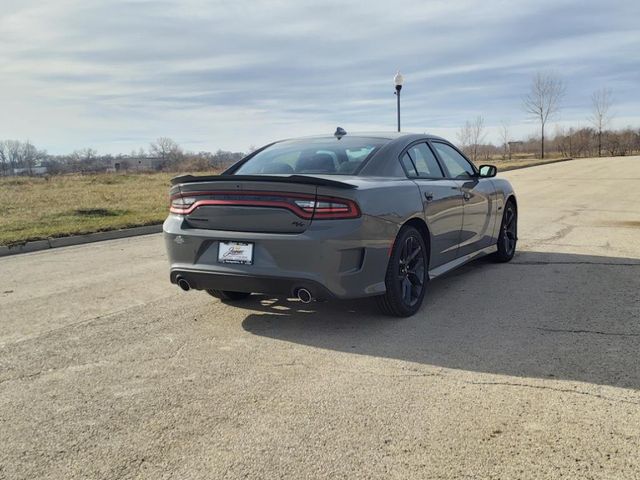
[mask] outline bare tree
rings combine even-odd
[[[156,141],[150,144],[150,153],[157,156],[165,163],[169,163],[176,160],[180,155],[181,151],[179,146],[176,142],[171,139],[167,137],[159,137]]]
[[[533,79],[530,92],[523,98],[523,105],[526,112],[540,122],[541,130],[541,158],[544,158],[545,127],[549,119],[553,117],[559,110],[561,101],[565,93],[565,86],[561,79],[554,75],[549,73],[543,73],[537,72]]]
[[[634,149],[637,138],[635,133],[631,127],[628,127],[621,132],[617,133],[621,138],[620,146],[621,148],[621,154],[624,155],[632,154]]]
[[[604,131],[611,119],[609,112],[612,101],[612,90],[604,88],[593,93],[592,98],[592,113],[589,120],[596,130],[598,141],[598,156],[601,156],[602,150],[602,135]]]
[[[36,163],[40,158],[40,154],[34,145],[28,141],[23,144],[22,149],[22,156],[23,166],[26,170],[28,175],[33,175],[33,169]]]
[[[17,140],[7,140],[0,143],[0,167],[2,175],[13,175],[17,172],[33,175],[35,165],[41,164],[48,158],[46,151],[37,149],[29,140],[25,142]]]
[[[5,150],[5,143],[2,141],[0,141],[0,175],[4,176],[8,175],[8,172],[9,168],[7,154]]]
[[[22,162],[22,143],[17,140],[7,140],[4,142],[5,146],[5,152],[7,160],[9,167],[9,171],[11,175]]]
[[[486,136],[484,123],[484,119],[482,116],[478,116],[473,122],[467,121],[457,134],[458,142],[460,147],[471,159],[474,163],[479,157],[481,144],[482,144]]]
[[[568,155],[571,159],[573,156],[573,138],[575,131],[574,127],[570,127],[568,131]]]
[[[486,137],[485,127],[484,123],[484,119],[482,116],[478,116],[474,121],[471,127],[472,141],[472,160],[475,162],[479,157],[480,146],[484,141]]]
[[[510,131],[508,123],[503,121],[501,125],[499,133],[501,142],[502,142],[503,153],[502,157],[504,161],[507,157],[511,160],[511,153],[509,143],[511,140]]]
[[[456,134],[458,142],[457,142],[459,147],[463,152],[468,153],[472,142],[471,137],[472,139],[472,134],[471,129],[472,131],[471,123],[467,120],[464,125]]]
[[[97,151],[91,148],[85,148],[83,149],[77,150],[73,152],[73,155],[77,157],[80,161],[88,163],[92,162],[98,155]]]

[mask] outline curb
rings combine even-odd
[[[33,252],[54,248],[78,245],[96,242],[130,237],[135,236],[152,234],[162,232],[162,224],[155,224],[146,226],[78,235],[56,238],[51,238],[44,240],[38,240],[10,246],[0,246],[0,257],[8,256],[17,254]]]
[[[571,161],[575,158],[560,158],[562,159],[557,159],[546,161],[545,162],[531,165],[515,166],[509,166],[501,168],[498,168],[498,173],[503,172],[510,171],[527,168],[532,168],[534,167],[547,165],[564,162]]]

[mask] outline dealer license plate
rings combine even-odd
[[[221,263],[244,264],[251,265],[253,262],[253,250],[254,244],[246,242],[219,242],[218,257],[218,261]]]

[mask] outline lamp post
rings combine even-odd
[[[400,110],[400,93],[402,88],[403,82],[403,78],[402,74],[398,71],[394,78],[395,90],[395,94],[397,97],[397,131],[399,132],[401,131]]]

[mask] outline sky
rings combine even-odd
[[[465,121],[483,115],[489,140],[498,143],[500,124],[508,123],[513,138],[522,139],[539,131],[521,106],[536,71],[560,76],[567,91],[560,112],[550,126],[587,126],[593,91],[610,87],[614,96],[612,127],[640,126],[640,1],[542,0],[531,1],[465,0],[336,1],[156,0],[0,0],[0,139],[28,140],[55,155],[89,147],[101,153],[127,153],[165,135],[192,151],[226,149],[240,152],[282,138],[333,132],[338,125],[349,131],[394,131],[396,118],[393,76],[399,69],[406,79],[401,95],[403,131],[436,133],[452,140]]]

